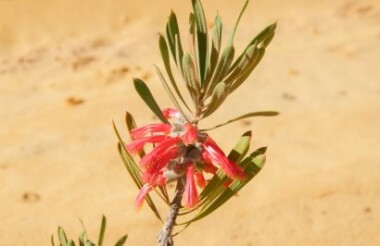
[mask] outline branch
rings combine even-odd
[[[182,196],[184,191],[184,187],[181,179],[180,178],[177,182],[176,191],[175,197],[173,199],[171,203],[170,209],[164,225],[161,231],[157,237],[158,243],[159,246],[173,246],[174,244],[172,237],[172,234],[173,228],[175,224],[179,209],[180,209],[181,205]]]

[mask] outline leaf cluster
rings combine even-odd
[[[264,56],[266,48],[273,39],[276,27],[276,22],[265,28],[251,40],[241,54],[236,56],[233,42],[237,27],[250,0],[246,1],[224,48],[221,48],[223,32],[222,18],[216,14],[213,27],[209,32],[203,8],[200,0],[192,0],[192,11],[189,17],[189,25],[190,47],[189,51],[184,51],[176,15],[171,11],[166,27],[166,34],[159,34],[158,42],[161,55],[166,72],[165,77],[159,67],[155,66],[158,75],[162,84],[175,106],[182,114],[186,120],[197,123],[201,119],[209,116],[221,106],[225,99],[245,82]],[[134,80],[136,90],[149,107],[163,122],[167,121],[163,117],[156,102],[144,81],[136,78]],[[178,81],[184,85],[191,100],[191,103],[185,100],[184,92],[180,88]],[[173,64],[180,74],[180,78],[176,79],[173,72]],[[264,116],[273,116],[275,112],[269,111],[260,115]]]
[[[97,243],[95,243],[91,240],[88,237],[88,235],[84,226],[83,222],[81,221],[83,229],[83,232],[79,235],[78,240],[78,245],[81,246],[100,246],[104,245],[103,243],[104,239],[107,222],[106,217],[103,215],[102,219],[98,238]],[[66,234],[66,233],[62,227],[58,227],[57,236],[58,234],[58,244],[55,243],[54,237],[52,234],[51,239],[51,245],[53,246],[57,245],[62,246],[74,246],[76,245],[73,239],[68,238]],[[128,235],[124,235],[113,245],[116,246],[123,246],[125,243],[127,239]]]

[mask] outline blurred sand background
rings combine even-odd
[[[133,206],[137,190],[124,168],[116,150],[116,140],[111,123],[113,118],[125,137],[124,112],[129,110],[140,124],[152,122],[154,118],[132,87],[132,76],[146,80],[162,106],[170,106],[151,64],[162,66],[157,45],[157,33],[162,32],[171,8],[177,13],[182,31],[186,30],[190,1],[66,0],[0,0],[0,245],[49,245],[50,235],[55,234],[58,225],[63,226],[73,238],[82,230],[78,218],[82,218],[91,237],[97,234],[102,213],[108,217],[107,246],[124,233],[129,233],[128,245],[155,245],[155,238],[161,226],[146,206],[137,214]],[[277,33],[263,60],[247,83],[228,99],[223,108],[203,124],[209,126],[249,111],[277,110],[282,113],[279,117],[245,120],[210,133],[227,151],[244,131],[253,129],[253,147],[269,146],[267,164],[261,173],[239,195],[206,219],[194,224],[176,239],[176,245],[243,245],[248,246],[273,245],[380,245],[380,2],[376,0],[288,0],[253,0],[249,6],[240,24],[235,41],[238,51],[263,27],[278,19]],[[218,10],[223,19],[225,35],[229,33],[244,1],[220,0],[204,0],[204,6],[208,19],[212,20]],[[166,209],[161,203],[160,208],[166,214]]]

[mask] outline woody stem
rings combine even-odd
[[[173,246],[174,244],[172,237],[173,228],[175,224],[178,213],[181,206],[181,202],[184,190],[184,186],[182,181],[180,178],[177,182],[176,191],[175,197],[173,199],[171,203],[170,209],[164,225],[160,233],[159,233],[157,238],[159,246]]]

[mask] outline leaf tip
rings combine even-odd
[[[251,137],[252,135],[252,131],[250,130],[246,132],[242,135],[246,137]]]

